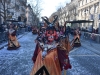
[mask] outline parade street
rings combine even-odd
[[[34,64],[33,65],[32,58],[35,47],[35,43],[34,39],[35,40],[37,35],[33,35],[33,34],[29,32],[30,33],[26,32],[28,33],[19,39],[18,40],[21,46],[19,49],[15,50],[7,50],[7,46],[0,50],[0,75],[30,75],[31,70]],[[74,49],[70,51],[69,56],[70,62],[72,66],[72,68],[66,71],[66,75],[100,75],[100,52],[99,48],[95,47],[99,45],[95,45],[95,43],[94,42],[85,40],[86,39],[81,39],[81,42],[82,46],[78,48],[74,48]],[[64,75],[63,71],[62,70],[62,75]]]

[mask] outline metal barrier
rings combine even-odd
[[[83,38],[88,40],[92,40],[98,43],[100,43],[100,34],[91,33],[87,32],[82,32],[83,34]]]

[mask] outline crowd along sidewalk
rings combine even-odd
[[[4,42],[0,44],[0,50],[4,48],[4,47],[8,45],[8,42]],[[22,34],[17,36],[17,39],[19,39],[28,33],[29,32],[26,32]]]

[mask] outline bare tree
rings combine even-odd
[[[11,7],[8,7],[9,3],[10,5],[11,0],[0,0],[0,16],[3,17],[4,21],[5,22],[8,16],[7,13],[9,9],[13,9],[14,7],[15,6]]]
[[[41,6],[43,1],[41,0],[30,0],[30,2],[29,2],[32,8],[35,15],[34,16],[34,23],[37,24],[39,23],[39,19],[41,14],[42,8]]]
[[[41,7],[43,1],[41,0],[31,0],[30,3],[34,12],[37,16],[40,16],[41,12],[43,9]]]

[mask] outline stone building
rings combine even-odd
[[[95,29],[99,28],[99,34],[100,32],[100,0],[71,0],[71,2],[65,5],[67,6],[64,7],[59,9],[59,11],[58,9],[56,13],[60,14],[59,15],[59,23],[63,25],[63,24],[67,19],[67,21],[82,20],[90,20],[94,21],[94,25],[93,23],[89,23],[75,24],[72,26],[77,27],[85,28],[86,30],[86,28],[90,30],[93,28]]]
[[[9,16],[9,14],[11,14],[8,9],[9,9],[9,5],[10,3],[12,8],[13,7],[15,6],[11,4],[11,0],[0,0],[0,24],[3,24],[4,23],[4,19],[5,21]]]
[[[4,2],[6,11],[2,11],[5,13],[6,13],[7,17],[6,15],[6,20],[14,20],[25,21],[26,17],[25,15],[26,11],[25,13],[27,0],[0,0]],[[3,8],[4,10],[2,3],[0,3],[1,8]],[[1,19],[2,22],[0,23],[3,23],[4,19],[5,18],[1,18],[2,20]],[[0,11],[1,11],[1,10],[0,9]]]
[[[32,15],[33,17],[33,14],[34,16],[33,11],[30,5],[28,3],[26,10],[26,15],[27,19],[26,23],[27,25],[31,25],[33,21]]]
[[[54,13],[57,15],[58,15],[58,19],[59,25],[62,25],[62,27],[67,19],[68,21],[67,13],[68,15],[67,7],[63,7],[65,8],[60,8],[57,10],[58,11]]]
[[[92,20],[94,21],[94,24],[86,24],[81,27],[87,28],[86,27],[89,29],[91,29],[92,25],[94,29],[95,29],[99,28],[100,24],[100,0],[80,0],[78,1],[79,5],[78,9],[79,13],[79,19]],[[100,32],[99,31],[99,33],[100,33]]]
[[[71,0],[71,2],[66,6],[68,11],[67,12],[67,21],[74,21],[78,20],[78,0]],[[72,28],[78,28],[79,26],[79,24],[77,23],[73,23],[71,24]]]
[[[57,12],[59,16],[59,21],[60,25],[64,25],[65,21],[73,21],[78,19],[78,9],[77,11],[78,5],[78,0],[71,0],[71,2],[66,4],[66,6],[57,10]],[[75,24],[74,26],[76,27]]]
[[[81,20],[93,20],[94,22],[94,24],[88,24],[89,23],[85,24],[82,24],[82,27],[85,28],[92,29],[92,25],[93,25],[93,28],[96,29],[99,27],[100,23],[100,0],[78,0],[78,5],[79,3],[78,9],[79,15],[78,13],[79,17],[78,19]]]
[[[27,19],[26,24],[29,25],[38,25],[39,21],[39,19],[35,13],[34,12],[31,6],[29,5],[31,4],[28,4],[26,10],[26,17]]]
[[[12,20],[13,19],[21,21],[24,21],[26,18],[26,14],[25,16],[26,12],[26,6],[27,0],[11,0],[11,4],[12,3],[16,6],[14,8],[9,10],[12,14],[13,12],[12,16]]]

